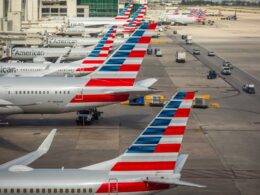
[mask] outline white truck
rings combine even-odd
[[[192,43],[192,36],[191,35],[187,35],[186,41],[186,45],[187,44],[191,45]]]
[[[176,62],[181,63],[185,63],[186,59],[186,52],[184,51],[177,51],[176,54]]]

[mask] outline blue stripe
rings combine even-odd
[[[144,131],[143,135],[163,135],[166,129],[167,128],[148,128]]]
[[[138,42],[140,38],[129,38],[126,43],[138,43]]]
[[[119,52],[115,53],[113,57],[128,57],[128,56],[130,52]]]
[[[123,59],[111,59],[113,58],[109,59],[106,63],[107,64],[121,64],[119,65],[123,64],[124,60],[125,62],[125,58]]]
[[[159,117],[173,117],[176,111],[177,110],[162,110],[160,114],[159,113]]]
[[[99,53],[92,53],[87,56],[89,57],[98,57]]]
[[[104,66],[99,70],[102,71],[118,71],[120,68],[120,66]]]
[[[139,137],[137,141],[136,140],[135,144],[158,144],[161,138],[162,137]]]
[[[174,98],[175,99],[184,99],[185,95],[186,97],[186,92],[178,92]]]
[[[155,119],[150,126],[168,126],[170,124],[171,120],[172,119]]]
[[[138,31],[134,32],[135,33],[131,36],[142,36],[143,35],[145,31]]]
[[[181,103],[181,101],[172,101],[165,107],[168,108],[179,108],[179,107]]]
[[[156,147],[157,146],[132,146],[128,149],[127,153],[153,153]]]
[[[125,50],[131,50],[136,46],[134,45],[125,45],[125,44],[121,46],[119,50],[119,51],[122,50],[120,51]]]
[[[141,25],[139,29],[147,29],[149,26],[149,24],[147,23],[145,23]]]

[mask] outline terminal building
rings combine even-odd
[[[122,4],[120,7],[118,0],[0,0],[0,31],[20,31],[22,21],[29,22],[35,22],[40,21],[47,18],[54,17],[62,17],[66,16],[71,17],[113,17],[117,15],[120,8],[122,8]]]

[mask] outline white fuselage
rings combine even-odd
[[[93,46],[90,47],[84,48],[24,48],[20,47],[12,48],[12,50],[10,58],[13,60],[28,61],[32,61],[36,58],[40,58],[39,57],[43,58],[47,61],[51,60],[52,62],[61,56],[64,56],[64,59],[70,61],[75,60],[79,60],[88,56],[89,53],[93,50]]]

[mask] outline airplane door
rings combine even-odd
[[[84,88],[80,89],[79,94],[78,92],[75,98],[76,100],[81,101],[83,100],[83,89]]]
[[[118,195],[118,180],[115,178],[111,178],[110,180],[109,178],[108,187],[108,195]]]

